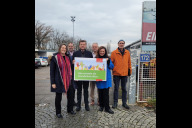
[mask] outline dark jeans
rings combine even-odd
[[[56,114],[61,114],[61,103],[62,97],[62,93],[57,93],[56,91],[55,104]]]
[[[73,103],[75,103],[75,90],[74,88],[73,95],[74,95],[73,99]]]
[[[104,88],[106,89],[98,89],[99,93],[99,106],[105,108],[106,112],[107,111],[110,109],[109,102],[109,88]]]
[[[121,79],[121,83],[122,95],[122,103],[125,104],[127,100],[127,92],[126,88],[127,78],[129,77],[125,76],[115,76],[114,74],[113,79],[113,81],[115,86],[114,87],[114,103],[118,103],[118,97],[119,83]]]
[[[73,85],[70,85],[68,90],[67,93],[67,111],[73,111],[74,98],[74,94],[75,90],[73,87]]]
[[[77,92],[77,106],[80,107],[81,107],[81,103],[82,91],[82,85],[83,87],[84,93],[83,91],[84,97],[85,107],[88,106],[89,102],[88,101],[88,93],[89,81],[77,81],[77,87],[78,85]]]

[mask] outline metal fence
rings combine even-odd
[[[137,92],[137,102],[145,102],[149,99],[156,99],[156,54],[150,54],[150,62],[140,62],[140,58],[139,57],[138,69]]]

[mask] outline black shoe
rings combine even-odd
[[[77,106],[76,111],[80,111],[81,107]]]
[[[127,109],[129,109],[129,106],[127,104],[123,104],[122,106]]]
[[[103,111],[103,107],[101,107],[100,106],[99,111]]]
[[[86,106],[85,107],[86,111],[90,111],[90,109],[88,105]]]
[[[105,110],[105,112],[107,112],[111,114],[115,114],[114,113],[110,108],[109,110]]]
[[[77,114],[73,111],[66,111],[69,113],[73,115]]]
[[[64,117],[60,114],[55,115],[59,118],[63,118]]]
[[[113,108],[117,108],[117,103],[114,103],[112,107]]]
[[[74,101],[73,106],[77,106],[77,102],[76,104]]]

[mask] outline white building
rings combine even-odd
[[[51,56],[58,51],[50,50],[41,50],[35,49],[35,57],[38,58],[42,57],[47,59],[49,55],[50,56],[51,54]]]

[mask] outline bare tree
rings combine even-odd
[[[63,36],[58,30],[55,30],[53,34],[53,40],[54,48],[57,49],[62,42],[62,37],[63,39],[62,35]]]
[[[63,32],[62,35],[63,35],[62,42],[63,43],[67,44],[66,45],[70,42],[72,42],[73,38],[74,37],[70,37],[66,32]]]
[[[73,37],[71,37],[65,32],[61,32],[58,30],[53,29],[51,26],[47,26],[43,23],[40,23],[40,21],[36,21],[35,26],[35,48],[47,50],[47,49],[52,50],[57,50],[60,44],[63,43],[67,45],[68,43],[74,41],[73,42],[74,46],[74,50],[78,50],[79,48],[79,40],[81,40],[81,38],[79,37],[75,37],[74,40],[73,39]]]
[[[40,23],[40,21],[36,21],[35,26],[35,48],[42,49],[46,49],[46,47],[47,43],[51,40],[50,35],[53,31],[52,27],[51,26],[47,26],[43,23]]]
[[[52,37],[49,42],[48,40],[47,46],[47,50],[55,50],[53,42],[53,41]]]
[[[79,37],[75,37],[73,42],[74,46],[74,49],[75,51],[79,49],[79,41],[82,39]]]

